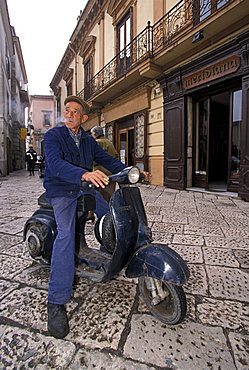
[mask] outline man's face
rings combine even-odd
[[[65,119],[65,125],[69,128],[74,131],[78,131],[79,127],[88,119],[88,115],[84,114],[83,107],[79,104],[77,102],[71,101],[73,102],[68,102],[65,106],[65,111],[64,109],[63,115]]]

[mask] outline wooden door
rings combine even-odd
[[[165,133],[164,138],[165,156],[164,173],[165,185],[171,188],[182,190],[185,188],[185,168],[186,164],[185,157],[186,148],[185,147],[186,135],[185,131],[184,112],[184,98],[180,98],[172,102],[167,102],[164,107]]]

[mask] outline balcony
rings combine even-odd
[[[139,34],[121,51],[90,80],[85,88],[77,94],[83,99],[97,105],[105,103],[139,85],[161,75],[164,71],[174,67],[176,64],[188,59],[197,52],[206,48],[213,42],[225,37],[234,31],[238,30],[248,23],[247,16],[247,0],[219,0],[215,1],[211,0],[181,0],[167,13],[157,22],[152,27],[149,22],[147,27]],[[194,36],[199,33],[201,43],[195,42]]]

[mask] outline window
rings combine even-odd
[[[8,56],[6,56],[6,71],[7,79],[10,79],[11,77],[11,69],[10,62]]]
[[[73,94],[72,81],[71,81],[67,84],[66,88],[67,86],[67,96],[72,95]]]
[[[89,59],[85,62],[84,67],[84,99],[87,100],[91,95],[91,86],[90,81],[92,77],[92,66],[91,59]]]
[[[121,74],[125,73],[131,64],[131,47],[127,45],[129,45],[132,39],[131,18],[130,12],[118,23],[117,28],[117,54],[119,53],[118,73],[121,75]]]
[[[199,4],[199,21],[202,21],[211,15],[211,14],[220,9],[227,4],[228,4],[229,0],[198,0]]]
[[[51,126],[51,116],[52,112],[50,112],[44,111],[43,114],[43,125],[46,126]]]

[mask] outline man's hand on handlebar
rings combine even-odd
[[[150,172],[145,171],[141,171],[140,174],[140,179],[143,183],[145,181],[150,182],[152,176],[151,176]]]
[[[152,175],[150,173],[145,171],[141,171],[141,180],[145,181],[150,182]]]
[[[109,183],[109,179],[108,176],[101,171],[99,170],[95,170],[97,171],[90,172],[86,172],[82,175],[81,180],[83,181],[90,182],[97,187],[105,188]]]

